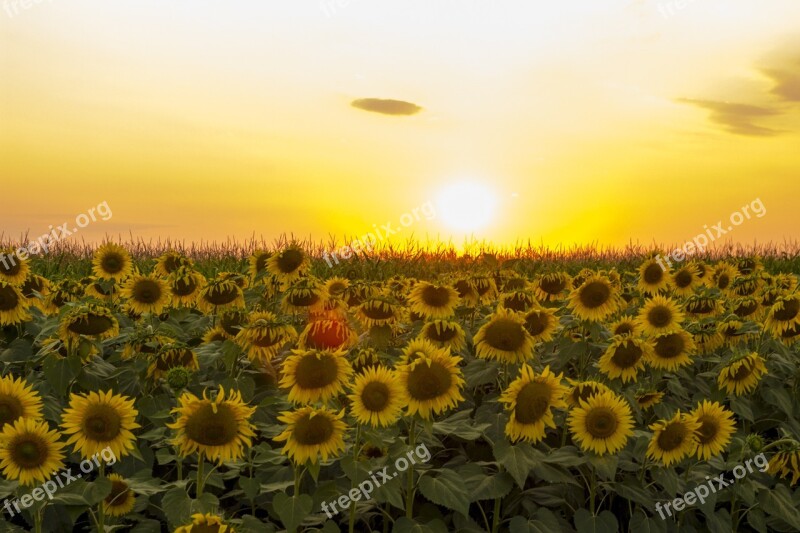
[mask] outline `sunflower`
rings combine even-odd
[[[380,288],[366,281],[352,281],[354,282],[349,282],[342,295],[342,298],[349,308],[354,308],[359,306],[370,298],[383,294]]]
[[[267,269],[282,284],[287,285],[295,281],[306,274],[310,266],[310,260],[308,256],[302,249],[295,245],[293,245],[280,252],[272,255],[267,260]]]
[[[277,442],[285,442],[282,452],[290,458],[295,464],[318,463],[321,455],[322,461],[337,457],[345,448],[343,437],[347,427],[343,421],[344,409],[337,413],[326,408],[317,409],[307,406],[293,411],[284,411],[277,419],[287,425],[284,431],[272,439]]]
[[[61,317],[59,327],[59,337],[68,344],[77,340],[82,336],[90,337],[96,340],[102,340],[116,337],[119,333],[119,323],[109,308],[94,304],[85,304],[71,309]]]
[[[648,427],[655,432],[648,445],[646,454],[648,458],[662,462],[667,467],[674,463],[678,463],[685,458],[695,453],[698,445],[697,433],[702,425],[692,416],[678,411],[671,420],[660,420]]]
[[[13,285],[19,286],[24,284],[30,273],[30,267],[27,259],[21,259],[13,249],[9,248],[0,249],[0,280]]]
[[[123,516],[131,512],[135,504],[135,496],[127,481],[123,477],[116,473],[112,473],[107,477],[111,482],[111,492],[103,500],[103,508],[106,514],[110,516]]]
[[[534,293],[539,300],[545,302],[559,301],[567,295],[571,288],[571,279],[568,274],[561,272],[556,272],[543,275],[534,281],[533,286]]]
[[[493,278],[485,276],[472,276],[470,280],[478,296],[479,303],[487,304],[495,300],[498,295],[497,285]]]
[[[0,280],[0,326],[13,325],[21,323],[31,319],[28,310],[31,304],[25,297],[17,286],[4,281]]]
[[[172,413],[177,415],[176,421],[166,426],[176,431],[171,443],[178,447],[180,454],[185,457],[197,452],[203,457],[220,462],[238,460],[244,456],[246,447],[250,446],[255,435],[254,428],[249,420],[256,409],[244,403],[240,392],[231,390],[227,393],[221,385],[214,399],[208,399],[208,391],[204,390],[202,399],[189,392],[184,392],[179,399],[179,406],[173,408]]]
[[[305,278],[292,284],[285,292],[282,302],[282,308],[287,313],[297,313],[305,311],[316,311],[324,308],[325,300],[325,294],[323,285],[314,278]]]
[[[232,309],[244,307],[245,303],[242,289],[238,286],[234,280],[229,279],[221,280],[216,279],[211,281],[204,287],[200,291],[197,298],[197,305],[200,310],[206,313],[211,313],[227,309]]]
[[[46,421],[29,418],[19,418],[15,421],[5,425],[0,433],[0,468],[7,479],[16,480],[23,486],[31,486],[39,482],[43,482],[51,477],[54,472],[64,467],[64,455],[63,451],[64,443],[60,442],[58,432],[50,429]]]
[[[206,284],[206,278],[201,274],[188,267],[180,267],[171,273],[167,281],[171,298],[171,304],[176,307],[187,306],[192,306],[195,302],[200,292]]]
[[[513,311],[524,312],[532,307],[537,305],[538,303],[531,291],[525,289],[521,289],[505,293],[500,297],[500,306]]]
[[[637,321],[643,332],[647,335],[652,336],[672,332],[680,328],[680,324],[684,318],[684,314],[673,300],[663,296],[657,295],[647,301],[642,307],[637,317]]]
[[[590,396],[587,400],[581,400],[580,405],[571,410],[568,417],[568,426],[572,434],[573,440],[577,441],[584,451],[590,450],[599,455],[612,454],[624,448],[629,437],[633,435],[633,420],[630,407],[626,401],[609,391]]]
[[[53,287],[46,299],[44,306],[45,312],[52,314],[56,313],[65,304],[79,301],[84,295],[84,287],[76,281],[68,278],[64,278]],[[2,308],[2,299],[0,296],[0,308]],[[2,287],[2,282],[0,282],[0,287]]]
[[[19,288],[25,298],[27,298],[32,305],[41,309],[44,311],[44,299],[49,295],[51,283],[47,278],[31,273],[30,273],[24,284]]]
[[[450,317],[454,314],[455,310],[459,303],[458,291],[446,285],[436,285],[426,281],[423,281],[416,284],[411,291],[408,298],[410,309],[426,318],[433,319],[442,319]]]
[[[86,279],[85,282],[84,294],[89,297],[109,303],[113,301],[113,299],[119,295],[121,291],[119,286],[114,280],[102,280],[93,276]]]
[[[778,297],[767,313],[764,323],[764,328],[775,336],[779,336],[785,331],[800,324],[800,293],[794,293],[787,295]]]
[[[599,370],[612,379],[620,377],[625,384],[630,380],[635,382],[639,371],[644,370],[644,362],[649,360],[653,353],[653,346],[647,341],[626,335],[624,336],[616,336],[611,339],[611,343],[599,361]]]
[[[368,347],[370,348],[363,348],[356,351],[351,358],[351,365],[355,373],[362,373],[364,369],[381,365],[381,358],[374,348]]]
[[[458,352],[466,346],[466,338],[465,331],[458,322],[451,320],[433,320],[424,324],[417,339],[423,339],[429,341],[439,348],[445,347],[450,348],[451,352]]]
[[[732,318],[729,317],[722,321],[718,325],[718,329],[724,340],[725,345],[729,347],[734,347],[746,342],[752,335],[751,333],[743,332],[744,323],[734,317]]]
[[[523,440],[533,443],[541,441],[545,435],[546,427],[556,428],[551,408],[567,409],[567,405],[564,399],[567,389],[561,383],[564,374],[555,375],[550,370],[548,365],[538,376],[531,367],[526,364],[521,367],[520,376],[513,381],[503,393],[499,400],[509,412],[509,420],[505,428],[505,434],[513,441]]]
[[[200,513],[196,513],[191,516],[192,520],[190,524],[184,525],[177,528],[173,533],[235,533],[235,530],[230,526],[224,524],[223,518],[217,515],[209,513],[204,514]]]
[[[787,346],[791,346],[800,340],[800,325],[796,325],[789,329],[788,329],[781,334],[780,339],[781,343]]]
[[[723,262],[716,265],[711,274],[710,283],[724,293],[729,292],[734,281],[739,274],[739,271],[731,265]]]
[[[668,288],[670,281],[670,277],[666,267],[660,264],[657,258],[653,257],[645,261],[638,269],[639,276],[637,287],[641,293],[651,295],[656,294]]]
[[[593,321],[600,321],[605,319],[615,312],[619,306],[619,297],[616,289],[608,278],[600,274],[592,274],[577,288],[573,290],[569,297],[568,307],[582,320]]]
[[[523,317],[525,323],[524,327],[531,336],[533,343],[547,342],[553,339],[555,333],[559,328],[559,321],[555,314],[557,309],[545,308],[537,306],[526,313]]]
[[[651,339],[654,349],[652,357],[647,361],[652,368],[674,371],[681,367],[688,365],[692,363],[692,356],[697,348],[691,335],[683,329],[680,329],[672,332],[659,335]]]
[[[664,393],[656,391],[643,391],[639,392],[635,395],[635,399],[640,409],[645,410],[649,409],[656,405],[660,403],[664,396]]]
[[[401,415],[402,409],[408,402],[406,393],[393,371],[383,366],[366,367],[361,373],[357,374],[351,387],[353,393],[348,397],[351,401],[351,413],[360,424],[365,424],[374,427],[387,427],[395,423]]]
[[[363,301],[358,307],[356,313],[356,317],[365,327],[370,328],[376,326],[392,325],[398,322],[401,316],[401,308],[388,297],[380,296],[372,296]]]
[[[704,399],[691,414],[699,425],[695,435],[698,442],[697,457],[706,461],[721,454],[730,441],[736,426],[732,413],[717,402],[711,402]]]
[[[758,353],[752,352],[734,359],[724,367],[722,368],[718,377],[718,385],[720,389],[724,389],[729,394],[739,395],[754,390],[763,375],[767,373],[767,370],[763,360]]]
[[[456,280],[452,285],[452,288],[457,292],[460,303],[468,307],[473,307],[477,306],[480,300],[480,297],[477,290],[470,279],[464,278]]]
[[[582,401],[586,400],[595,395],[607,392],[612,392],[610,388],[604,384],[596,381],[589,380],[580,382],[567,378],[567,380],[570,386],[566,396],[567,403],[571,407],[579,406]]]
[[[729,307],[732,313],[741,318],[749,318],[755,320],[760,314],[761,304],[758,298],[754,296],[748,296],[744,297],[736,298],[729,301]]]
[[[789,478],[791,475],[791,485],[795,485],[800,479],[800,446],[795,445],[793,449],[780,451],[775,454],[769,461],[767,472],[773,476],[778,474],[783,478]]]
[[[160,278],[153,276],[133,275],[125,284],[122,291],[122,296],[127,299],[128,308],[139,314],[149,313],[154,314],[159,314],[169,302],[170,298],[169,286]]]
[[[0,377],[0,430],[8,424],[10,424],[21,418],[28,419],[38,419],[42,417],[42,400],[38,393],[25,381],[20,378],[15,378],[11,375]]]
[[[688,296],[692,294],[695,288],[702,283],[702,281],[698,274],[698,265],[689,263],[680,268],[672,274],[671,279],[674,294],[681,296]]]
[[[608,325],[608,330],[611,332],[612,336],[626,335],[637,336],[641,333],[640,327],[635,318],[627,316],[622,316],[621,318]]]
[[[266,279],[270,274],[267,267],[269,259],[272,255],[272,252],[264,250],[256,250],[248,259],[249,266],[248,271],[252,279],[255,280],[261,276],[262,281],[266,281]]]
[[[161,346],[156,355],[151,358],[147,373],[148,378],[156,380],[160,379],[171,369],[177,367],[183,367],[192,370],[199,370],[199,365],[196,354],[188,347],[181,342],[175,341],[176,342],[166,343]]]
[[[133,450],[136,439],[131,430],[141,427],[135,421],[138,412],[134,407],[134,401],[126,396],[115,394],[111,390],[104,392],[92,392],[85,394],[71,393],[69,405],[63,412],[61,426],[65,434],[70,436],[66,444],[73,444],[74,451],[85,458],[89,458],[108,447],[118,459],[128,455]]]
[[[430,420],[432,414],[439,414],[457,405],[459,401],[464,401],[461,391],[465,383],[458,365],[461,361],[461,357],[451,356],[447,348],[441,348],[429,354],[418,353],[412,360],[398,366],[397,371],[399,379],[408,395],[408,414],[413,415],[418,412],[424,420]]]
[[[703,354],[709,354],[725,344],[725,338],[719,330],[719,323],[714,319],[704,319],[700,322],[690,324],[690,330],[697,349],[698,353]]]
[[[298,347],[302,349],[334,350],[349,349],[357,343],[358,337],[355,331],[343,320],[318,319],[310,321],[300,335],[298,341]]]
[[[297,338],[297,333],[293,326],[277,319],[273,313],[265,311],[254,312],[249,322],[241,327],[235,337],[236,341],[247,353],[248,358],[252,361],[270,361],[285,344]]]
[[[756,274],[744,276],[735,279],[731,287],[730,294],[738,296],[749,296],[754,294],[761,289],[763,282],[760,276]]]
[[[723,301],[710,294],[702,293],[690,296],[686,301],[684,307],[688,315],[693,318],[701,318],[719,315],[724,311],[724,306]]]
[[[758,274],[763,268],[761,258],[757,256],[751,257],[744,257],[737,259],[735,267],[744,275]]]
[[[344,352],[335,352],[316,350],[293,350],[291,355],[286,358],[283,363],[283,377],[280,381],[280,387],[290,389],[288,396],[289,401],[296,404],[307,404],[318,401],[325,402],[343,392],[344,388],[352,374],[352,368],[349,362],[344,356]]]
[[[477,356],[484,359],[495,360],[512,364],[526,361],[533,357],[534,345],[533,338],[526,328],[526,322],[521,314],[508,310],[500,308],[491,317],[488,322],[479,329],[474,338],[474,343]]]
[[[394,275],[393,277],[385,281],[384,285],[389,294],[391,295],[399,301],[404,303],[408,292],[410,288],[410,280],[400,275]]]
[[[202,337],[202,343],[208,343],[218,341],[223,342],[232,338],[234,338],[225,331],[225,329],[220,325],[218,324],[205,331]]]
[[[527,289],[531,289],[534,287],[526,279],[513,270],[500,272],[501,276],[496,281],[496,285],[504,291],[506,292]]]
[[[188,270],[192,270],[193,266],[193,261],[179,252],[171,251],[166,252],[156,259],[156,263],[154,267],[154,272],[159,276],[164,277],[168,277],[181,268]]]
[[[133,262],[130,255],[126,249],[119,245],[110,242],[101,246],[95,251],[92,263],[93,267],[93,275],[99,279],[121,281],[130,275],[133,270]]]
[[[432,357],[442,351],[443,347],[439,347],[433,342],[426,339],[418,338],[409,342],[402,350],[399,360],[397,361],[397,365],[401,365],[410,363],[423,356],[428,357]]]

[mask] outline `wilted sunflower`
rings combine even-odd
[[[746,257],[738,258],[735,265],[739,272],[740,272],[744,275],[758,274],[763,268],[761,258],[757,256],[750,257]]]
[[[641,391],[643,392],[638,392],[635,396],[636,401],[640,409],[645,410],[649,409],[661,402],[664,396],[664,393],[656,391]]]
[[[38,419],[42,417],[42,401],[40,395],[25,381],[20,378],[15,378],[11,375],[7,375],[0,378],[0,429],[12,423],[21,418],[32,419]]]
[[[478,276],[472,276],[470,280],[472,285],[477,293],[479,302],[485,304],[492,302],[497,298],[498,292],[495,280],[493,278],[486,276],[480,275]]]
[[[172,413],[177,415],[177,421],[166,426],[176,431],[171,443],[178,447],[179,452],[184,458],[197,452],[203,457],[220,462],[238,460],[244,456],[246,447],[250,446],[255,435],[254,428],[249,420],[256,409],[244,403],[240,392],[231,390],[227,393],[221,385],[214,399],[209,399],[207,389],[203,393],[203,397],[199,398],[192,393],[184,392],[179,399],[179,405],[173,409]]]
[[[714,268],[711,274],[711,280],[712,286],[714,286],[724,293],[730,292],[735,279],[739,275],[739,271],[736,268],[729,264],[723,262],[717,264]]]
[[[30,302],[26,299],[18,287],[5,281],[0,281],[0,326],[13,325],[21,323],[31,319],[28,310],[30,306]]]
[[[753,275],[741,276],[735,279],[731,287],[730,294],[738,296],[749,296],[754,294],[761,289],[763,282],[761,278],[758,274],[751,274]]]
[[[272,255],[267,259],[267,268],[270,273],[276,277],[282,284],[287,285],[295,281],[308,272],[310,261],[306,253],[298,246],[293,245],[280,252]]]
[[[119,323],[109,308],[94,304],[85,304],[71,309],[60,318],[59,337],[67,344],[75,342],[82,336],[90,337],[96,340],[102,340],[115,337],[119,334]]]
[[[674,463],[678,463],[685,458],[695,453],[698,442],[696,434],[701,426],[693,416],[678,411],[671,420],[660,420],[648,427],[655,432],[648,445],[646,454],[648,458],[662,462],[667,467]]]
[[[457,292],[460,303],[468,307],[474,307],[478,305],[480,298],[478,292],[473,284],[471,279],[463,278],[455,281],[452,286]]]
[[[199,309],[206,313],[211,313],[226,309],[237,308],[244,307],[245,303],[242,289],[238,286],[234,280],[227,279],[225,280],[212,280],[201,290],[197,298],[197,305]]]
[[[534,281],[533,286],[536,297],[541,301],[546,302],[559,301],[565,297],[571,289],[571,279],[568,274],[562,272],[546,273]]]
[[[725,343],[725,339],[719,330],[718,323],[715,319],[706,318],[699,322],[690,324],[690,330],[697,349],[698,353],[703,354],[710,354]]]
[[[154,267],[154,272],[161,277],[168,277],[179,269],[193,270],[193,261],[179,252],[171,251],[166,252],[156,259],[156,263]]]
[[[84,295],[84,288],[81,284],[74,280],[69,278],[64,278],[55,284],[47,297],[44,306],[44,311],[50,314],[58,313],[58,309],[65,304],[80,301]]]
[[[599,274],[592,274],[579,287],[573,290],[569,297],[568,306],[579,319],[590,321],[599,321],[604,320],[617,311],[619,304],[619,297],[616,289],[607,277]]]
[[[334,320],[322,319],[310,321],[300,335],[298,341],[298,347],[302,349],[335,350],[348,349],[356,344],[358,340],[358,336],[346,321],[342,320]]]
[[[378,296],[382,293],[381,288],[369,282],[363,281],[350,281],[344,291],[342,298],[349,307],[354,308],[359,306],[370,298]]]
[[[45,298],[49,295],[51,283],[47,278],[31,273],[30,273],[24,284],[20,288],[21,291],[24,297],[27,298],[32,305],[39,308],[43,311],[45,310]]]
[[[647,341],[626,335],[612,337],[611,343],[599,361],[599,370],[612,379],[619,377],[625,384],[630,380],[635,382],[639,371],[644,370],[644,363],[652,357],[654,347]]]
[[[729,301],[729,308],[738,318],[748,318],[752,320],[756,320],[760,314],[761,306],[759,299],[754,296],[748,296],[744,297],[736,298]]]
[[[388,297],[378,296],[374,296],[368,298],[359,305],[356,313],[356,317],[365,327],[370,328],[376,326],[392,325],[398,322],[401,316],[401,308]]]
[[[168,344],[164,344],[158,351],[156,355],[151,358],[147,373],[148,378],[156,380],[160,379],[171,369],[177,367],[184,367],[190,370],[199,370],[199,365],[196,354],[188,347],[182,343],[177,341]]]
[[[445,347],[450,348],[451,352],[458,352],[466,346],[465,334],[464,330],[458,322],[451,320],[434,320],[424,324],[417,338],[426,340],[441,348]]]
[[[551,408],[567,409],[567,405],[564,399],[567,389],[561,383],[564,374],[555,375],[550,370],[548,365],[538,376],[531,367],[526,364],[521,367],[520,376],[511,382],[500,398],[500,402],[505,404],[505,408],[509,413],[509,420],[505,428],[505,434],[513,441],[523,440],[533,443],[539,442],[545,437],[546,427],[556,428]]]
[[[566,399],[569,406],[572,407],[579,406],[582,400],[586,400],[595,395],[606,392],[612,392],[610,388],[604,384],[599,382],[590,380],[584,381],[575,381],[570,378],[566,378],[571,388],[567,391]]]
[[[696,348],[694,341],[691,335],[683,329],[680,329],[675,331],[659,335],[651,339],[654,346],[653,355],[647,362],[652,368],[661,369],[673,372],[682,367],[692,363],[692,356],[695,352]]]
[[[424,354],[418,353],[414,359],[398,366],[397,371],[398,377],[408,395],[408,414],[413,415],[417,412],[424,420],[430,420],[432,414],[439,414],[457,405],[459,401],[464,401],[461,391],[465,383],[458,365],[461,361],[460,357],[451,356],[447,348],[436,349],[432,354]]]
[[[764,322],[764,328],[775,336],[779,336],[785,331],[800,324],[800,294],[796,293],[786,295],[776,298],[775,303],[770,307]]]
[[[436,285],[426,281],[421,281],[414,286],[409,295],[408,300],[411,310],[429,319],[442,319],[450,317],[454,314],[455,310],[459,303],[458,291],[446,285]]]
[[[721,454],[729,443],[737,425],[733,419],[733,414],[719,403],[703,400],[691,414],[699,425],[696,434],[698,445],[696,452],[698,459],[708,460]]]
[[[752,352],[736,358],[722,368],[718,377],[718,385],[720,389],[724,389],[729,394],[740,395],[754,390],[763,375],[767,373],[767,370],[763,360],[757,352]]]
[[[411,341],[403,348],[401,355],[397,363],[399,365],[410,363],[423,356],[430,357],[442,351],[443,347],[440,347],[431,341],[419,337]]]
[[[800,447],[796,443],[792,449],[785,450],[777,452],[769,461],[767,472],[773,476],[778,474],[783,478],[789,478],[791,475],[791,485],[795,485],[800,479]]]
[[[49,428],[47,422],[30,418],[18,418],[15,422],[6,424],[0,433],[0,468],[7,479],[16,480],[23,486],[29,486],[43,482],[51,477],[54,472],[63,468],[64,455],[63,451],[64,443],[60,442],[58,432]]]
[[[121,281],[130,275],[133,270],[133,262],[127,250],[121,246],[113,243],[107,243],[99,247],[95,252],[93,260],[93,275],[99,279]]]
[[[651,295],[656,294],[668,288],[670,281],[670,275],[666,269],[666,265],[662,266],[655,257],[645,261],[638,269],[639,277],[637,287],[641,293]]]
[[[674,293],[679,296],[688,296],[692,294],[694,290],[694,288],[702,283],[701,279],[698,275],[698,268],[696,264],[689,263],[683,266],[674,273],[672,275],[671,280]]]
[[[369,347],[356,350],[354,354],[351,351],[352,356],[351,365],[354,371],[358,373],[363,372],[364,369],[381,365],[381,358],[374,348]]]
[[[208,343],[218,341],[223,342],[226,340],[232,339],[233,337],[227,333],[221,325],[218,324],[206,330],[202,337],[203,343]]]
[[[194,304],[200,292],[204,287],[206,283],[206,279],[202,274],[187,267],[180,267],[174,271],[170,275],[167,282],[169,287],[172,305],[176,307],[188,307]]]
[[[314,278],[305,278],[292,284],[285,292],[282,302],[282,308],[287,313],[297,313],[305,311],[315,311],[323,309],[325,301],[325,293],[323,285]]]
[[[0,262],[0,280],[13,285],[20,286],[26,281],[30,273],[30,267],[27,259],[21,259],[13,249],[9,248],[0,249],[0,258],[3,258]]]
[[[268,262],[273,253],[265,250],[256,250],[248,259],[249,266],[248,271],[252,279],[255,280],[261,277],[261,282],[266,282],[269,275],[268,266]]]
[[[281,388],[290,388],[288,396],[289,401],[296,404],[307,404],[318,401],[325,402],[343,392],[346,385],[352,374],[352,368],[349,362],[344,356],[344,352],[335,352],[315,350],[293,350],[291,355],[284,360],[282,369],[283,377],[280,381]]]
[[[726,346],[730,347],[734,347],[746,342],[748,339],[752,337],[752,333],[748,333],[742,329],[744,329],[744,323],[734,317],[729,317],[722,321],[718,325],[718,330],[723,337]]]
[[[122,296],[127,299],[127,304],[130,309],[137,313],[142,314],[146,313],[157,314],[161,313],[170,300],[170,294],[168,285],[160,278],[153,276],[133,275],[125,284],[122,291]]]
[[[111,390],[103,392],[91,392],[84,394],[71,393],[69,405],[63,412],[61,426],[65,434],[70,436],[66,444],[73,444],[74,451],[85,458],[89,458],[108,447],[119,460],[133,451],[136,438],[131,431],[140,427],[135,421],[138,412],[134,407],[134,400],[122,395],[114,394]]]
[[[474,337],[474,342],[476,354],[479,358],[498,361],[513,364],[519,362],[525,362],[533,357],[534,345],[533,338],[526,328],[526,322],[521,314],[508,310],[500,308],[490,317],[489,321],[480,328]]]
[[[402,409],[407,403],[406,393],[393,371],[383,366],[365,368],[362,373],[357,374],[351,387],[353,393],[348,396],[351,401],[351,413],[360,424],[365,424],[374,427],[386,427],[395,423],[401,415]]]
[[[780,339],[781,343],[787,346],[791,346],[800,340],[800,325],[796,325],[786,330],[780,335]]]
[[[204,514],[200,513],[196,513],[191,516],[192,523],[178,527],[173,533],[236,533],[232,527],[225,524],[222,517],[214,514],[208,513]]]
[[[525,289],[531,289],[533,288],[532,284],[528,282],[528,280],[513,270],[509,271],[504,271],[499,274],[501,274],[496,280],[496,285],[503,290],[502,291],[507,292]]]
[[[104,499],[102,503],[105,513],[110,516],[123,516],[131,512],[135,504],[135,496],[127,481],[123,477],[116,473],[112,473],[107,477],[111,482],[111,492]]]
[[[559,327],[559,321],[555,314],[557,309],[538,307],[538,305],[523,315],[524,327],[531,336],[533,343],[546,342],[552,340],[555,333]]]
[[[612,335],[612,336],[625,335],[638,336],[641,332],[638,324],[634,317],[622,316],[620,319],[608,325],[608,328]]]
[[[577,441],[583,450],[590,450],[599,455],[612,454],[624,448],[629,437],[633,435],[633,420],[630,407],[626,401],[608,391],[593,395],[585,400],[581,400],[580,405],[571,410],[568,417],[568,426],[572,434],[573,440]]]
[[[121,290],[119,285],[114,280],[101,280],[92,276],[85,281],[86,284],[84,290],[86,296],[106,302],[111,302],[120,294]]]
[[[526,289],[521,289],[506,293],[500,296],[500,306],[513,311],[524,312],[532,307],[537,305],[538,303],[532,292]]]
[[[642,307],[637,317],[637,321],[642,330],[646,335],[653,336],[671,332],[680,329],[680,324],[684,318],[684,314],[673,300],[664,296],[656,295],[647,301]]]
[[[689,316],[693,318],[701,318],[719,315],[724,311],[724,305],[722,301],[711,294],[702,293],[690,296],[685,303],[684,307]]]
[[[246,351],[248,358],[252,361],[270,361],[286,343],[297,338],[297,333],[293,326],[280,320],[271,312],[260,311],[252,314],[250,321],[239,329],[236,335],[236,342]]]

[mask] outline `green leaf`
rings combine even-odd
[[[659,518],[651,517],[648,516],[643,512],[636,512],[632,518],[630,524],[630,531],[637,533],[666,533],[667,529],[665,521]]]
[[[783,388],[773,387],[761,387],[759,388],[761,395],[768,404],[777,407],[785,414],[791,417],[796,410],[787,390]]]
[[[800,530],[800,517],[793,502],[791,493],[785,485],[777,484],[773,490],[763,490],[759,492],[758,497],[760,508],[769,515],[780,519],[788,524],[797,530]]]
[[[45,378],[53,387],[59,395],[65,395],[71,381],[76,378],[81,369],[81,363],[80,359],[74,356],[63,358],[59,358],[55,356],[49,356],[44,361],[42,366]]]
[[[463,370],[464,377],[469,388],[473,388],[485,384],[492,383],[497,379],[499,368],[499,364],[495,362],[481,359],[475,359],[467,364]]]
[[[752,422],[754,421],[754,415],[751,407],[750,402],[747,398],[736,396],[731,399],[730,406],[732,411],[738,415]]]
[[[754,529],[760,533],[768,533],[766,518],[764,514],[760,509],[755,508],[748,511],[747,516],[748,524]]]
[[[465,515],[469,514],[470,497],[463,479],[454,470],[442,470],[435,477],[427,473],[420,478],[419,485],[420,491],[429,501],[456,511],[460,512]]]
[[[445,524],[439,519],[435,519],[427,523],[418,522],[405,517],[402,517],[395,521],[392,533],[448,533],[448,530]]]
[[[602,480],[612,481],[615,479],[619,458],[617,455],[606,455],[602,456],[590,455],[589,460],[590,464],[594,467],[597,473]]]
[[[180,487],[175,487],[164,494],[161,506],[169,522],[176,527],[186,523],[190,521],[191,513],[191,500],[185,489]]]
[[[282,492],[275,495],[273,499],[273,506],[276,513],[288,531],[295,531],[306,517],[311,513],[313,502],[311,496],[304,494],[296,495],[291,497]]]
[[[581,508],[576,511],[574,517],[574,522],[578,533],[616,533],[618,530],[618,522],[614,514],[609,511],[603,511],[597,516],[592,515],[588,510]]]
[[[244,477],[239,477],[239,484],[247,498],[252,501],[257,497],[260,491],[260,483],[257,479]]]
[[[465,440],[473,441],[479,438],[483,435],[483,431],[491,425],[487,423],[479,424],[470,418],[470,411],[460,411],[446,419],[433,424],[433,432],[435,433],[459,437]]]
[[[517,445],[512,445],[504,440],[499,440],[494,447],[494,455],[496,460],[505,467],[521,488],[523,488],[530,472],[538,463],[535,453],[530,445],[526,443],[522,443]]]

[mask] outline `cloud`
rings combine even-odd
[[[357,99],[351,102],[352,107],[366,111],[395,116],[406,116],[413,115],[421,111],[423,108],[413,103],[400,100],[372,98],[364,98],[362,99]]]
[[[788,65],[782,67],[764,68],[761,71],[774,82],[774,86],[771,91],[773,95],[777,96],[786,101],[795,102],[800,102],[800,60],[796,60]]]
[[[710,111],[710,120],[718,124],[731,133],[748,136],[769,137],[779,135],[781,131],[757,125],[755,121],[759,119],[780,115],[780,111],[761,106],[712,100],[708,100],[684,98],[679,98],[677,102],[693,105]]]

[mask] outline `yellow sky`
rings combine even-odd
[[[430,202],[438,215],[455,209],[441,193],[448,186],[469,183],[484,191],[460,218],[420,217],[398,234],[463,239],[466,222],[481,220],[481,197],[493,200],[494,210],[472,234],[503,245],[522,240],[552,245],[593,242],[605,244],[684,242],[759,198],[767,213],[744,222],[725,237],[744,243],[798,239],[800,88],[800,2],[793,0],[688,0],[683,8],[666,0],[598,0],[578,3],[466,0],[304,0],[263,2],[44,0],[25,7],[20,1],[0,0],[0,178],[3,202],[0,223],[4,234],[42,233],[105,201],[114,215],[81,231],[92,240],[105,234],[193,240],[289,233],[321,239],[331,235],[360,235],[391,222],[396,229],[403,215]],[[415,114],[390,114],[386,102],[351,105],[357,99],[393,99],[423,108]]]

